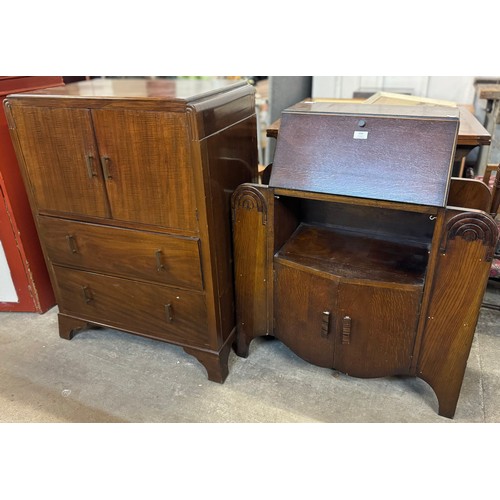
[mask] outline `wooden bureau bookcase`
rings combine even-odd
[[[237,354],[247,357],[252,338],[263,335],[274,335],[306,361],[359,377],[411,375],[423,378],[433,389],[439,401],[439,414],[450,418],[454,415],[499,230],[487,212],[490,200],[488,188],[478,181],[450,178],[457,136],[458,110],[446,107],[405,107],[303,102],[283,111],[269,185],[243,184],[232,197],[237,309]]]
[[[69,339],[80,330],[93,325],[110,327],[179,345],[205,365],[210,380],[223,382],[228,372],[228,357],[235,333],[234,298],[230,220],[230,195],[239,184],[257,179],[257,148],[254,88],[246,82],[125,79],[105,79],[75,83],[51,89],[7,96],[4,106],[57,299],[60,337]]]

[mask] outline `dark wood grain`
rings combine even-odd
[[[406,206],[401,207],[396,214],[394,204],[389,208],[378,206],[370,210],[360,204],[355,204],[335,202],[331,199],[327,203],[314,199],[301,199],[300,219],[306,223],[324,225],[341,228],[349,228],[349,230],[369,234],[380,240],[387,240],[401,243],[402,238],[419,246],[427,246],[432,238],[435,217],[429,214],[405,210]],[[367,228],[367,217],[370,222]],[[285,196],[279,199],[284,200]]]
[[[307,199],[308,200],[318,200],[335,203],[344,203],[362,206],[364,207],[385,208],[392,210],[401,210],[407,212],[413,212],[436,215],[437,211],[437,207],[417,204],[393,202],[384,200],[378,200],[340,195],[335,195],[324,193],[320,193],[284,188],[273,188],[273,192],[278,196],[284,196]]]
[[[110,204],[112,219],[142,222],[167,227],[190,229],[196,228],[196,218],[188,130],[185,115],[178,113],[147,112],[132,110],[105,110],[92,110],[92,117],[95,129],[100,160],[107,157],[107,171],[103,175]]]
[[[274,265],[275,275],[274,301],[275,319],[274,335],[302,358],[319,366],[330,368],[334,366],[334,343],[338,330],[337,320],[338,282],[334,280],[323,278],[301,270],[282,265],[278,262]],[[324,325],[324,316],[326,312],[330,318],[328,325]]]
[[[457,153],[461,153],[462,147],[466,147],[463,150],[464,153],[469,152],[475,147],[482,145],[489,145],[491,142],[491,136],[474,115],[464,106],[459,105],[458,108],[460,116],[460,120],[457,139]],[[281,123],[281,118],[277,118],[274,122],[270,124],[266,130],[266,136],[277,139]],[[456,154],[455,158],[459,159]]]
[[[199,250],[199,240],[195,238],[183,238],[148,232],[122,229],[106,225],[86,224],[78,222],[50,218],[41,216],[39,220],[40,233],[45,243],[45,247],[49,258],[54,264],[69,266],[114,275],[179,286],[203,291],[203,284]]]
[[[246,82],[206,82],[182,88],[174,83],[148,80],[120,81],[120,80],[71,84],[49,91],[10,95],[8,105],[12,112],[10,127],[24,171],[61,314],[61,335],[70,338],[72,329],[88,323],[110,327],[180,345],[204,363],[210,379],[221,382],[226,378],[228,353],[235,336],[235,304],[233,287],[230,206],[230,194],[240,183],[253,181],[257,176],[255,89]]]
[[[33,216],[13,142],[9,132],[9,127],[13,122],[10,108],[1,106],[0,111],[0,237],[18,300],[0,302],[0,311],[31,312],[44,313],[55,305],[55,299],[46,264],[42,251]],[[0,104],[3,103],[5,96],[13,92],[23,92],[54,86],[59,86],[63,83],[62,76],[5,76],[0,78]]]
[[[456,178],[451,178],[450,189],[448,197],[448,205],[451,206],[475,209],[482,210],[488,212],[491,205],[491,194],[487,186],[479,180],[474,179]]]
[[[426,247],[412,245],[404,242],[394,242],[387,240],[375,239],[368,234],[330,228],[331,227],[301,224],[294,234],[276,255],[275,259],[281,262],[307,269],[317,274],[334,276],[355,282],[362,280],[376,286],[378,282],[396,287],[405,287],[423,284],[428,254]]]
[[[465,212],[468,217],[484,223],[491,236],[485,239],[485,234],[479,226],[475,229],[465,229],[460,219],[458,223],[454,222],[454,217],[463,215],[462,211],[449,209],[446,213],[446,223],[440,238],[447,241],[446,247],[442,247],[436,269],[436,273],[417,368],[417,375],[428,382],[436,394],[439,404],[439,414],[450,418],[454,415],[473,338],[490,267],[487,256],[493,249],[492,241],[498,236],[498,230],[492,219],[481,212]],[[460,236],[450,237],[460,226],[464,228]]]
[[[60,313],[58,313],[59,336],[67,340],[71,340],[75,335],[93,326],[92,324],[86,321],[82,320]]]
[[[8,96],[22,104],[28,104],[40,107],[59,107],[63,103],[74,108],[91,108],[123,109],[125,100],[127,109],[173,111],[185,113],[190,103],[199,102],[209,99],[218,94],[231,92],[240,88],[244,88],[243,92],[255,94],[255,89],[243,80],[238,81],[221,79],[195,81],[191,80],[146,79],[120,78],[111,79],[93,79],[45,89],[35,90],[31,92],[19,94],[13,93]]]
[[[228,362],[232,344],[235,336],[235,328],[227,338],[225,342],[217,352],[209,351],[205,349],[199,349],[184,346],[185,352],[195,357],[206,369],[209,380],[220,383],[223,383],[229,374]]]
[[[267,193],[266,188],[258,185],[243,184],[233,193],[232,202],[234,253],[235,257],[234,274],[236,296],[237,340],[236,351],[239,356],[247,357],[250,342],[254,337],[266,334],[269,328],[268,271],[267,237],[268,233],[268,208]]]
[[[200,147],[207,157],[207,167],[205,173],[207,200],[207,218],[209,222],[209,236],[206,240],[210,245],[210,254],[217,259],[217,265],[213,267],[215,273],[213,280],[216,295],[220,299],[219,315],[218,319],[224,342],[232,332],[236,322],[235,309],[234,274],[231,204],[231,197],[234,191],[239,185],[256,180],[257,151],[256,138],[254,132],[257,128],[255,114],[246,106],[247,116],[244,120],[236,122],[233,126],[224,128],[217,133],[200,141]],[[241,107],[245,108],[248,95],[243,99],[238,99],[243,102],[231,109],[235,112],[234,119],[239,118],[239,111]]]
[[[248,204],[248,214],[235,220],[235,237],[239,240],[236,265],[244,269],[237,277],[238,323],[243,326],[238,330],[240,350],[247,355],[249,342],[257,335],[274,335],[302,358],[319,366],[332,368],[356,377],[417,376],[427,381],[438,396],[440,414],[451,418],[455,411],[497,234],[496,224],[486,210],[490,210],[491,196],[487,187],[479,181],[450,180],[452,159],[456,150],[457,115],[442,109],[404,109],[390,117],[386,107],[374,108],[365,117],[360,106],[341,110],[333,104],[326,107],[316,103],[302,103],[284,113],[269,186],[254,188],[268,204],[265,216],[258,202]],[[368,130],[376,143],[353,147],[353,118],[366,121],[360,129]],[[264,289],[259,281],[273,272],[273,288]],[[266,324],[257,314],[264,310],[274,321]],[[382,133],[371,134],[373,122]],[[447,208],[450,203],[464,208]]]
[[[73,214],[86,214],[102,218],[110,215],[99,162],[99,154],[95,144],[90,114],[89,110],[77,110],[31,107],[21,109],[13,103],[12,110],[28,179],[38,209],[46,209]],[[87,156],[92,158],[91,176],[87,164]]]
[[[437,206],[445,206],[459,119],[440,117],[435,118],[415,119],[405,117],[391,118],[370,115],[369,111],[356,115],[352,114],[328,113],[329,108],[325,106],[323,113],[311,114],[288,111],[283,113],[280,131],[280,139],[277,143],[269,186],[356,197]],[[356,133],[367,134],[366,139],[355,139]],[[363,179],[377,180],[365,183]],[[359,122],[364,122],[365,126],[359,127]]]
[[[55,266],[55,274],[57,282],[57,295],[59,308],[62,313],[111,327],[139,333],[151,337],[179,343],[189,343],[195,346],[203,347],[207,345],[206,337],[207,321],[204,295],[164,286],[145,283],[93,273]],[[170,304],[172,320],[165,307]],[[85,286],[88,290],[85,296]]]
[[[344,343],[340,334],[336,336],[334,368],[355,377],[376,377],[392,375],[405,375],[409,374],[416,331],[421,297],[423,287],[413,287],[413,289],[403,289],[396,287],[373,287],[367,282],[355,285],[349,283],[341,282],[339,286],[338,298],[338,307],[336,311],[337,331],[341,330],[343,318],[349,317],[351,323],[350,342]]]

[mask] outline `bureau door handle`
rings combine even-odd
[[[78,249],[74,235],[67,235],[66,237],[70,251],[74,254],[78,253]]]
[[[157,250],[155,253],[156,263],[158,273],[159,272],[165,270],[165,267],[162,261],[162,252],[161,250]]]
[[[342,335],[342,339],[341,343],[347,345],[345,344],[350,344],[351,328],[351,318],[348,316],[344,316],[343,320]]]
[[[173,322],[174,318],[174,314],[172,305],[170,303],[165,305],[165,311],[167,319],[169,322]]]
[[[112,175],[111,173],[109,163],[110,165],[111,159],[107,156],[102,156],[101,159],[101,163],[103,171],[105,178],[110,179],[112,179]]]
[[[82,286],[82,290],[84,299],[87,304],[91,302],[94,299],[90,288],[87,286]]]
[[[330,326],[330,319],[331,315],[329,311],[323,311],[322,316],[321,337],[326,338],[328,337]]]
[[[87,154],[85,159],[86,163],[87,171],[89,179],[92,179],[93,177],[97,177],[97,173],[94,169],[94,156],[91,154]]]

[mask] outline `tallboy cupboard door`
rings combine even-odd
[[[119,110],[95,109],[92,113],[97,142],[113,219],[127,221],[139,222],[166,227],[192,230],[196,229],[195,207],[190,152],[190,145],[187,121],[184,113],[155,112],[136,110]]]
[[[74,109],[39,107],[21,107],[13,106],[12,111],[19,131],[18,135],[29,179],[39,212],[50,211],[73,214],[88,215],[103,218],[109,216],[101,170],[98,163],[99,157],[95,144],[90,111],[86,109]]]

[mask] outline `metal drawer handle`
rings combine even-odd
[[[165,305],[165,311],[167,319],[169,322],[173,322],[174,318],[174,314],[172,305],[170,303]]]
[[[330,325],[330,319],[331,315],[329,311],[323,311],[322,316],[321,337],[325,338],[328,337]]]
[[[70,251],[74,254],[78,253],[78,249],[74,235],[67,235],[66,237]]]
[[[165,270],[165,267],[163,263],[162,262],[162,252],[159,248],[155,253],[156,263],[158,273],[159,272]]]
[[[91,154],[87,154],[85,159],[86,161],[87,171],[89,179],[92,179],[93,177],[97,177],[97,172],[94,170],[93,166],[94,156]]]
[[[342,344],[350,344],[351,326],[351,319],[349,316],[345,316],[343,319],[342,340]]]
[[[87,286],[82,286],[83,295],[84,299],[87,304],[91,302],[94,298],[92,294],[91,289]]]
[[[109,166],[111,159],[107,156],[102,156],[101,159],[101,163],[103,171],[105,178],[110,179],[112,179],[112,175]]]

